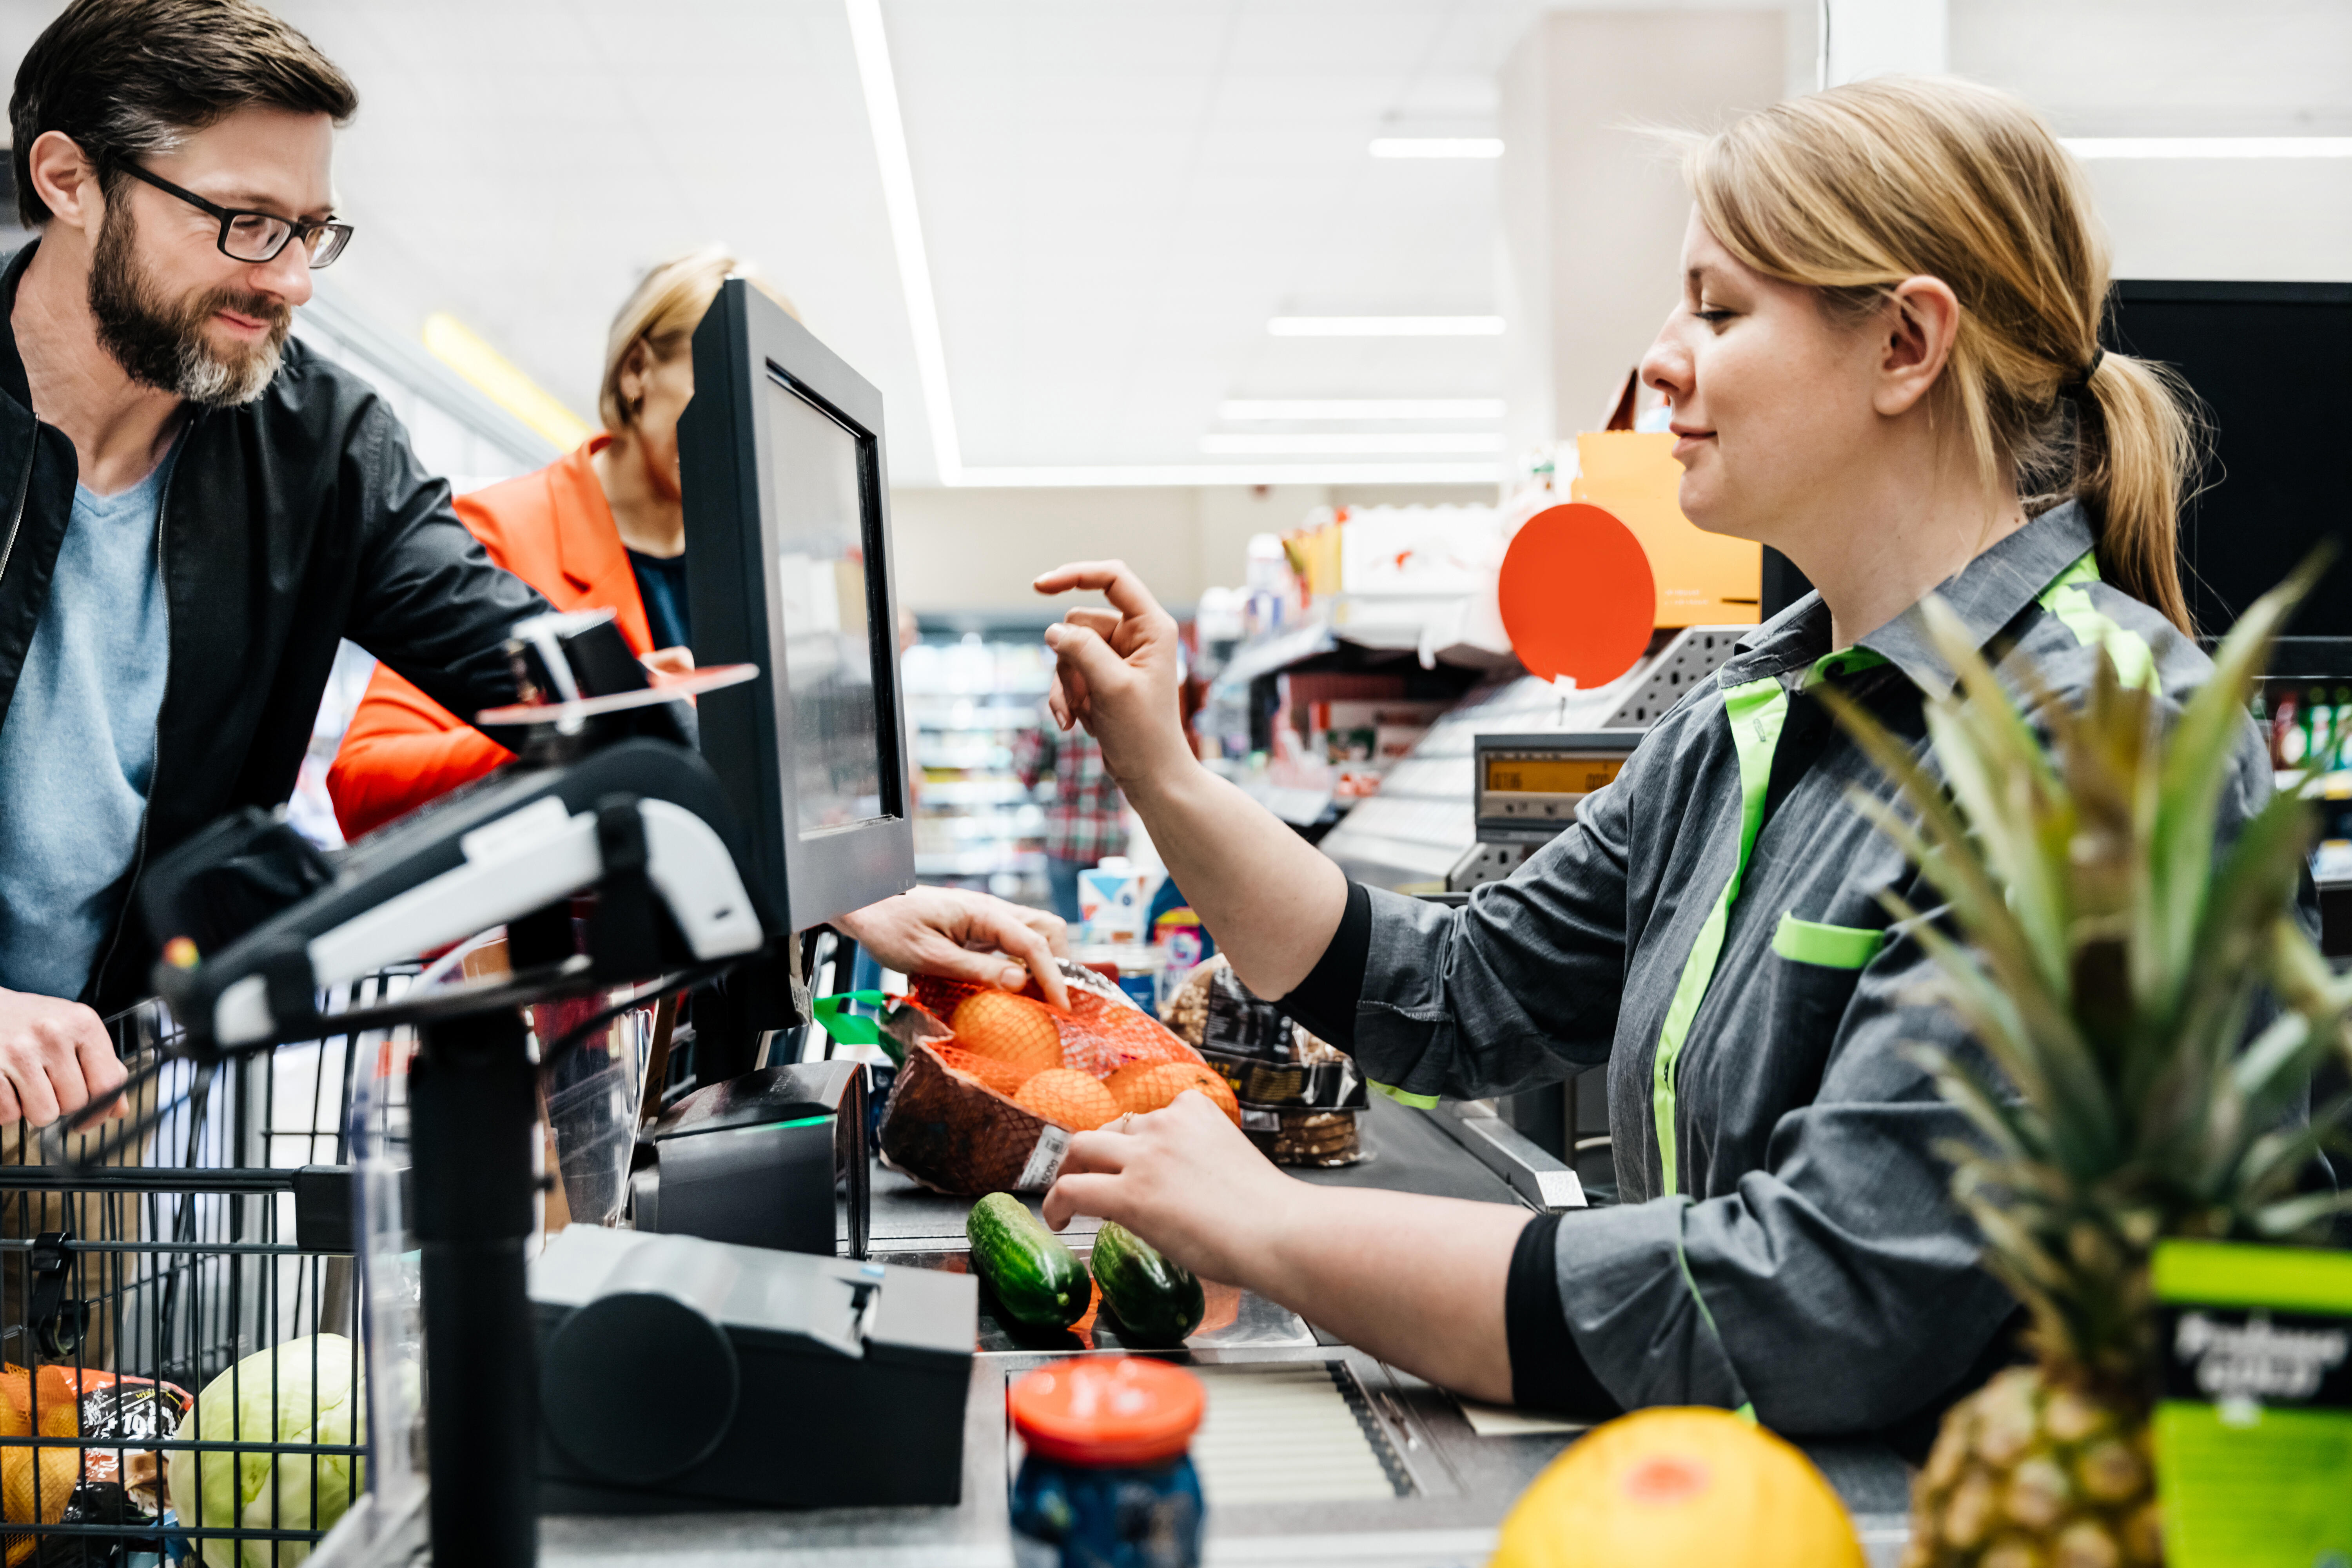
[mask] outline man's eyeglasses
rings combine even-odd
[[[218,248],[226,256],[244,263],[259,264],[275,260],[290,241],[300,238],[312,269],[324,268],[338,258],[352,237],[352,226],[343,222],[289,218],[259,211],[233,209],[218,205],[131,163],[120,166],[137,179],[197,207],[219,221]]]

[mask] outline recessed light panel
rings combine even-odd
[[[1276,316],[1267,321],[1268,334],[1286,337],[1413,337],[1500,336],[1504,330],[1504,319],[1498,316]]]

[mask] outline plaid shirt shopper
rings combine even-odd
[[[1032,787],[1050,772],[1055,783],[1054,799],[1045,806],[1045,850],[1053,858],[1091,865],[1101,858],[1125,852],[1124,799],[1105,769],[1100,746],[1081,727],[1061,733],[1049,714],[1042,713],[1039,728],[1023,732],[1013,746],[1013,766],[1025,787]]]

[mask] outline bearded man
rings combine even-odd
[[[352,639],[458,715],[516,700],[503,645],[515,621],[548,609],[538,593],[494,564],[451,510],[447,485],[420,468],[399,423],[368,384],[288,340],[293,312],[350,239],[331,182],[333,132],[357,110],[352,84],[303,37],[250,0],[73,0],[25,57],[9,106],[18,212],[41,237],[0,269],[0,1123],[48,1121],[110,1095],[126,1080],[100,1016],[143,994],[155,953],[128,905],[143,866],[228,810],[281,804],[290,794],[340,638]],[[843,922],[885,966],[1020,987],[1032,975],[1058,1002],[1060,921],[982,895],[924,888],[870,906]]]
[[[333,132],[358,106],[353,86],[309,41],[248,0],[76,0],[23,59],[9,108],[20,217],[39,234],[0,278],[0,1120],[44,1123],[111,1092],[125,1078],[99,1016],[142,994],[154,953],[127,906],[142,866],[229,809],[281,803],[290,792],[339,638],[349,636],[460,714],[514,699],[503,643],[513,623],[545,607],[538,595],[495,565],[450,510],[447,486],[418,467],[400,424],[369,385],[288,340],[293,313],[352,234],[337,216],[331,170]]]

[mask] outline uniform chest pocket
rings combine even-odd
[[[1775,931],[1772,945],[1775,954],[1794,963],[1832,970],[1856,971],[1865,966],[1884,943],[1885,934],[1883,930],[1834,925],[1799,919],[1791,912],[1784,912]]]
[[[1784,914],[1776,929],[1772,947],[1779,961],[1769,965],[1772,1026],[1788,1075],[1785,1086],[1791,1105],[1809,1101],[1817,1089],[1831,1047],[1853,996],[1861,971],[1885,942],[1883,930],[1830,925]]]

